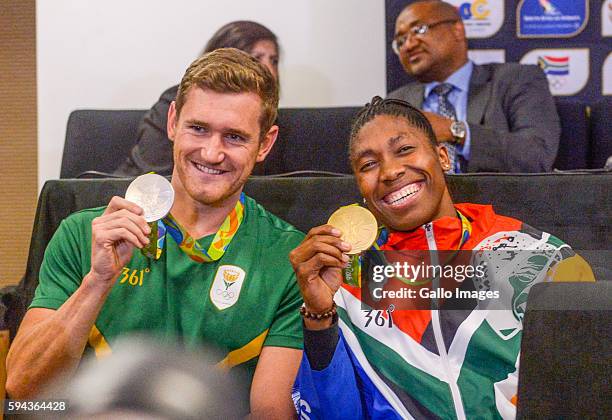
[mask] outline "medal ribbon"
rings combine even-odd
[[[208,249],[202,248],[198,242],[169,214],[164,218],[157,222],[157,248],[155,254],[149,251],[147,256],[156,258],[156,260],[160,258],[164,247],[167,234],[177,243],[182,251],[186,253],[188,257],[197,262],[201,263],[219,260],[224,254],[226,250],[236,233],[244,217],[244,208],[245,196],[243,192],[235,206],[225,219],[216,233]]]
[[[357,287],[361,287],[361,273],[362,261],[359,253],[351,256],[349,267],[343,269],[343,279],[346,284]],[[458,210],[456,210],[458,216],[461,221],[461,227],[462,231],[459,245],[453,254],[442,264],[445,265],[452,261],[462,247],[468,240],[472,232],[472,226],[470,221]],[[370,249],[372,251],[381,251],[381,247],[386,243],[389,237],[389,230],[385,227],[381,225],[377,239]],[[424,284],[432,279],[428,279],[418,282],[408,280],[401,277],[395,277],[399,280],[408,285],[414,286]],[[382,264],[387,265],[389,264],[382,251],[377,253],[381,258]]]

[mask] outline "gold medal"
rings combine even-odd
[[[333,226],[342,232],[341,240],[351,244],[352,248],[347,254],[357,254],[370,248],[376,239],[378,230],[377,222],[373,214],[368,210],[357,205],[342,206],[332,214],[328,220],[328,224]]]

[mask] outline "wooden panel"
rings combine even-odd
[[[36,45],[35,0],[0,0],[0,101],[0,200],[0,230],[2,237],[0,244],[0,286],[17,283],[24,273],[37,197],[37,125],[36,90]]]

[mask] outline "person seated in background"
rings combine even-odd
[[[304,354],[292,395],[299,410],[311,418],[510,418],[515,416],[520,344],[526,297],[533,284],[544,281],[593,281],[593,275],[589,265],[562,241],[512,218],[496,214],[491,205],[454,204],[443,174],[451,167],[445,143],[437,143],[434,131],[426,115],[406,102],[376,97],[357,114],[351,131],[349,156],[359,189],[368,208],[382,226],[376,245],[384,255],[410,255],[417,251],[434,261],[434,255],[452,267],[454,256],[486,259],[489,266],[473,264],[483,268],[484,278],[450,284],[457,288],[478,291],[500,292],[499,298],[488,301],[491,306],[483,310],[479,300],[469,298],[461,301],[463,306],[447,306],[454,299],[439,299],[440,306],[432,308],[426,299],[424,307],[397,309],[420,301],[416,298],[395,299],[395,310],[376,308],[366,300],[372,283],[366,284],[363,274],[360,287],[344,283],[342,270],[347,266],[351,245],[341,239],[342,232],[330,225],[314,227],[290,256],[304,300]],[[433,281],[424,276],[427,282],[402,282],[393,277],[385,287],[399,284],[415,291],[434,290]],[[452,258],[442,259],[445,250]]]
[[[7,359],[7,391],[12,398],[23,399],[37,395],[44,385],[62,373],[69,374],[75,370],[86,348],[94,350],[97,356],[112,351],[115,340],[122,335],[137,332],[148,333],[164,341],[180,341],[190,347],[206,344],[218,347],[226,356],[220,363],[225,367],[241,366],[251,378],[250,405],[252,414],[273,418],[288,418],[295,414],[289,393],[301,358],[302,336],[298,311],[302,302],[292,268],[286,256],[305,236],[292,226],[269,213],[243,192],[243,188],[256,162],[263,161],[275,143],[279,127],[274,125],[278,104],[278,85],[271,72],[250,55],[237,49],[218,49],[195,60],[186,71],[168,113],[168,136],[173,143],[174,165],[172,179],[175,197],[170,214],[157,224],[159,235],[149,239],[151,229],[143,216],[143,209],[120,197],[113,197],[107,207],[79,211],[64,220],[47,247],[35,296],[20,326]],[[153,258],[146,257],[139,249],[148,245],[151,240],[164,243]],[[135,286],[125,278],[137,275],[141,280]]]
[[[138,128],[137,142],[124,162],[114,171],[114,175],[125,176],[135,176],[150,172],[166,175],[172,174],[173,165],[172,154],[172,144],[167,134],[167,119],[170,103],[176,99],[178,84],[164,91],[157,102],[144,116]],[[218,29],[205,46],[202,55],[220,48],[236,48],[246,52],[251,55],[267,68],[278,83],[279,46],[276,35],[266,27],[258,23],[250,21],[235,21],[227,24]]]
[[[513,63],[477,65],[468,59],[468,50],[465,29],[457,9],[448,3],[437,0],[423,0],[410,3],[397,17],[392,46],[406,72],[417,80],[390,93],[388,97],[406,101],[423,110],[433,128],[438,141],[445,143],[450,159],[450,172],[546,172],[551,170],[556,157],[561,133],[559,117],[544,74],[538,66]]]

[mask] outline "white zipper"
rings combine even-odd
[[[447,382],[450,388],[454,407],[457,419],[462,420],[466,419],[465,412],[463,405],[459,388],[457,384],[457,377],[451,368],[442,333],[440,319],[440,315],[438,310],[432,310],[432,323],[435,341],[442,364],[447,377]],[[439,265],[437,250],[437,246],[433,231],[433,224],[429,223],[423,226],[428,244],[429,250],[432,251],[431,256],[431,264],[435,266]]]

